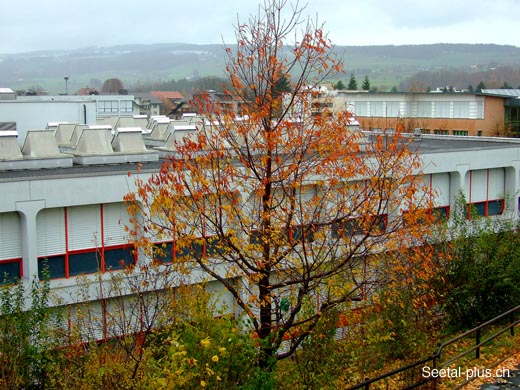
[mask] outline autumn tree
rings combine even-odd
[[[106,80],[105,80],[102,85],[101,92],[104,93],[113,94],[120,93],[124,88],[123,84],[121,80],[117,78],[111,78]]]
[[[241,117],[202,98],[196,103],[205,115],[195,135],[178,142],[174,156],[165,162],[158,173],[137,178],[138,191],[127,196],[135,221],[136,244],[158,261],[167,261],[174,270],[188,273],[194,282],[202,275],[220,282],[231,294],[237,307],[259,340],[258,366],[269,373],[277,360],[289,357],[312,334],[322,316],[333,311],[346,312],[353,303],[369,295],[387,276],[381,253],[396,253],[410,245],[418,245],[424,234],[416,220],[421,214],[415,209],[428,210],[428,202],[416,200],[427,192],[413,179],[420,169],[419,157],[408,149],[408,140],[400,134],[366,136],[359,131],[348,130],[351,118],[348,112],[319,116],[311,115],[312,101],[319,91],[319,85],[343,70],[333,54],[331,44],[321,25],[302,17],[302,7],[288,8],[285,0],[269,0],[246,22],[240,22],[236,29],[237,49],[227,48],[227,71],[231,84],[230,93],[243,104]],[[283,94],[277,93],[277,83],[282,77],[290,81],[290,90]],[[404,209],[407,215],[406,222],[401,213]],[[412,259],[416,266],[421,259]]]

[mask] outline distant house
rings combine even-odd
[[[158,99],[162,102],[161,114],[167,115],[172,118],[177,118],[182,117],[182,114],[188,112],[193,112],[184,96],[180,92],[174,91],[151,91],[149,94]]]
[[[241,114],[242,110],[242,106],[247,103],[243,101],[235,99],[230,93],[222,92],[218,92],[214,90],[206,90],[194,94],[194,100],[205,98],[208,98],[214,108],[221,109],[225,111],[231,111],[237,114]]]
[[[0,100],[12,100],[16,99],[16,93],[10,88],[0,88]]]
[[[84,88],[80,88],[75,94],[76,95],[82,96],[93,95],[98,95],[99,93],[96,88],[86,87],[82,87]]]
[[[161,112],[161,108],[163,104],[162,100],[156,97],[150,93],[141,93],[133,93],[134,99],[134,110],[137,114],[142,115],[146,115],[151,116],[160,115]]]

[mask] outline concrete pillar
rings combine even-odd
[[[45,208],[45,200],[37,200],[35,201],[26,201],[16,202],[16,211],[20,213],[21,223],[22,255],[23,277],[23,282],[29,282],[38,277],[37,244],[37,240],[36,217],[39,211]]]

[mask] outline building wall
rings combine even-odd
[[[412,132],[416,128],[421,128],[424,133],[450,135],[491,136],[504,135],[504,99],[500,97],[482,96],[463,94],[438,94],[384,93],[341,93],[333,99],[333,111],[341,110],[346,108],[354,113],[362,129],[371,130],[376,129],[380,130],[400,128],[405,131]],[[331,99],[326,97],[324,101]]]
[[[0,177],[0,193],[2,197],[0,204],[0,272],[16,273],[26,282],[41,275],[45,259],[51,268],[51,286],[69,301],[77,289],[76,275],[83,274],[92,275],[99,268],[107,273],[135,261],[142,263],[148,261],[142,252],[135,260],[126,244],[128,238],[124,226],[130,223],[123,200],[124,195],[135,190],[133,179],[124,171],[95,174],[86,170],[63,175],[48,175],[34,176],[27,172],[15,177]],[[501,215],[506,210],[517,216],[520,169],[520,146],[500,148],[497,141],[494,148],[485,148],[421,154],[423,165],[422,180],[435,191],[434,205],[448,215],[453,210],[458,193],[465,193],[467,201],[480,208],[485,216]],[[140,173],[140,179],[146,180],[149,173]],[[124,264],[120,264],[118,260],[124,259]]]
[[[56,100],[18,100],[0,101],[0,122],[15,122],[19,136],[18,143],[23,144],[26,132],[30,130],[34,130],[45,129],[48,123],[57,121],[84,124],[96,124],[96,103],[91,100],[74,100],[70,101]]]

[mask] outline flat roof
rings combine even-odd
[[[520,148],[520,139],[513,138],[491,137],[465,136],[441,135],[427,135],[413,136],[414,138],[411,144],[411,149],[419,153],[453,152],[465,150],[485,150],[511,148]]]
[[[72,177],[81,177],[113,175],[133,173],[137,172],[139,165],[141,172],[151,172],[158,171],[165,159],[159,159],[159,161],[146,161],[138,163],[129,162],[121,163],[98,165],[75,165],[71,167],[63,168],[12,170],[0,171],[0,182],[4,182],[28,180],[50,179]],[[443,135],[424,135],[416,136],[409,134],[413,139],[410,145],[412,150],[420,154],[463,151],[498,150],[508,148],[520,148],[520,139],[491,137],[478,137]]]

